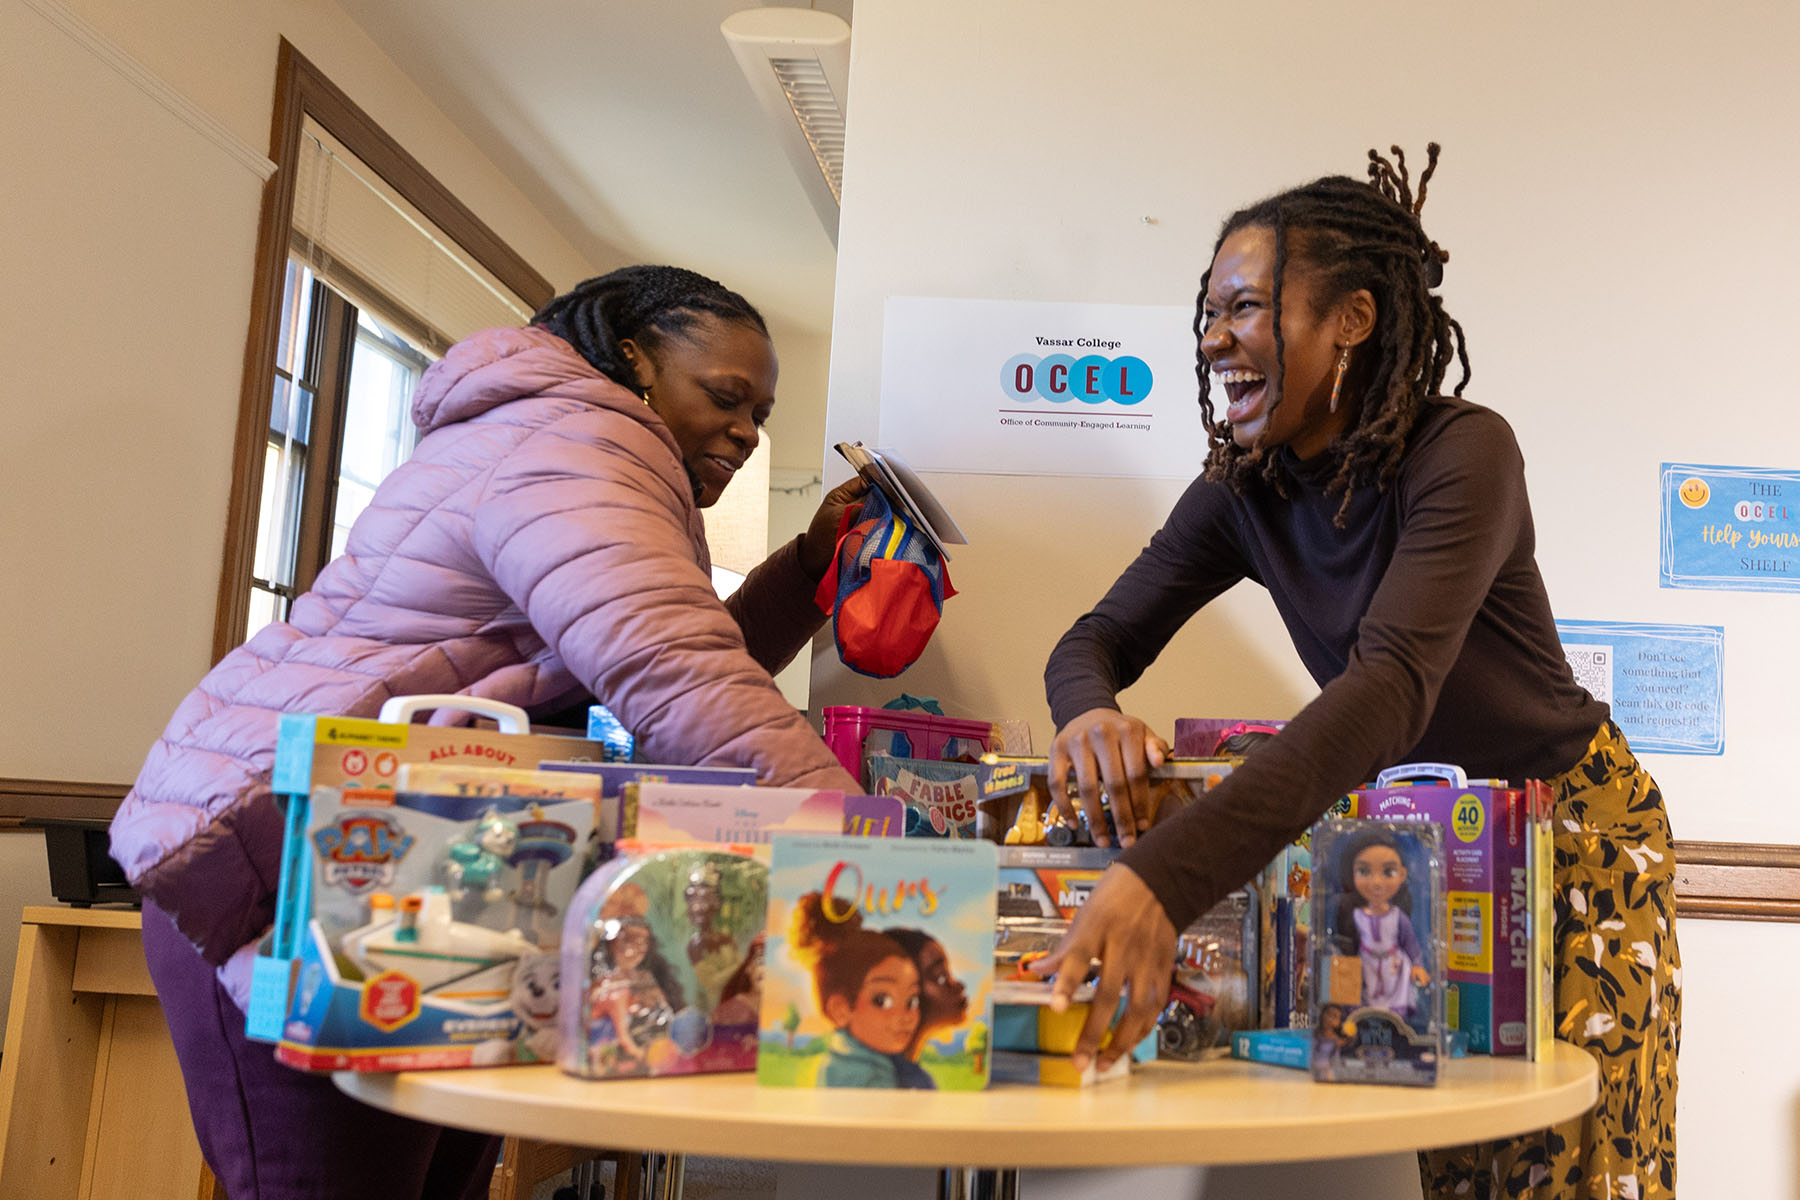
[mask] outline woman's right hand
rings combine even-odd
[[[800,551],[801,567],[815,581],[822,579],[835,560],[838,531],[844,512],[867,495],[869,485],[861,476],[854,476],[825,494],[802,538]]]
[[[1148,828],[1153,816],[1148,772],[1151,767],[1163,765],[1170,752],[1168,744],[1139,719],[1109,708],[1095,708],[1078,715],[1057,731],[1049,756],[1049,788],[1053,802],[1066,820],[1075,820],[1067,784],[1072,770],[1075,778],[1074,791],[1097,845],[1109,845],[1100,795],[1103,789],[1111,803],[1115,825],[1122,845],[1132,845],[1138,833]]]

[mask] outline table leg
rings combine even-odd
[[[940,1173],[939,1200],[1019,1200],[1019,1177],[1017,1168],[943,1168]]]
[[[684,1187],[685,1155],[676,1153],[649,1153],[644,1155],[645,1200],[682,1200]]]

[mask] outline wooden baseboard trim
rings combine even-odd
[[[1675,844],[1678,915],[1686,918],[1800,922],[1800,846],[1679,841]]]
[[[110,819],[129,790],[130,784],[101,783],[0,777],[0,827],[15,826],[21,820],[31,818],[75,818]]]

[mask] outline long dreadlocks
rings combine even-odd
[[[653,353],[667,337],[681,335],[706,315],[753,328],[767,337],[768,331],[761,314],[741,295],[696,272],[672,266],[644,265],[627,267],[588,280],[549,302],[530,322],[568,341],[595,369],[634,392],[642,391],[635,373],[619,347],[620,341],[631,340]]]
[[[1275,243],[1273,314],[1278,371],[1285,375],[1285,345],[1281,331],[1283,281],[1290,254],[1310,273],[1322,305],[1360,288],[1374,297],[1378,325],[1372,340],[1377,353],[1359,355],[1344,383],[1355,413],[1349,427],[1331,449],[1342,457],[1328,490],[1345,492],[1335,523],[1342,527],[1356,484],[1372,481],[1382,491],[1394,481],[1406,443],[1425,398],[1440,391],[1453,351],[1462,371],[1454,393],[1460,396],[1472,376],[1462,330],[1431,289],[1439,285],[1449,254],[1426,235],[1418,219],[1441,147],[1432,143],[1414,196],[1402,149],[1391,146],[1392,160],[1370,149],[1367,183],[1344,176],[1328,176],[1271,197],[1231,215],[1215,241],[1214,258],[1228,236],[1246,227],[1271,228]],[[1199,397],[1209,441],[1205,477],[1225,482],[1238,492],[1257,477],[1287,495],[1279,458],[1261,447],[1241,448],[1232,439],[1229,424],[1216,418],[1210,395],[1210,364],[1197,350]],[[1205,332],[1205,298],[1211,279],[1211,266],[1202,278],[1193,327],[1197,342]]]

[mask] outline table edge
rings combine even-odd
[[[375,1107],[446,1125],[576,1145],[710,1155],[764,1161],[900,1166],[1055,1167],[1293,1162],[1415,1150],[1513,1136],[1587,1112],[1598,1094],[1598,1069],[1590,1055],[1558,1042],[1549,1068],[1559,1076],[1551,1086],[1498,1099],[1460,1112],[1455,1137],[1413,1136],[1388,1112],[1348,1113],[1325,1120],[1304,1113],[1290,1120],[1262,1117],[1251,1123],[1182,1124],[1179,1113],[1165,1121],[1108,1129],[1102,1137],[1076,1137],[1065,1127],[957,1123],[952,1116],[906,1122],[848,1114],[837,1119],[812,1115],[778,1123],[763,1114],[736,1120],[724,1112],[672,1113],[628,1105],[576,1110],[550,1096],[536,1102],[530,1092],[508,1093],[502,1101],[458,1087],[460,1071],[384,1074],[340,1072],[333,1077],[340,1090]],[[1374,1088],[1369,1085],[1314,1085],[1296,1072],[1266,1066],[1255,1069],[1274,1086],[1329,1086],[1429,1098],[1437,1089]],[[630,1089],[658,1080],[599,1082],[569,1081],[583,1087]],[[1104,1101],[1107,1083],[1085,1093]],[[490,1109],[472,1120],[471,1105]],[[510,1067],[506,1073],[555,1068]],[[1404,1099],[1385,1095],[1384,1105]]]

